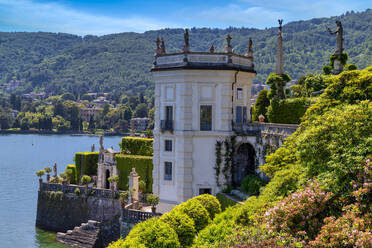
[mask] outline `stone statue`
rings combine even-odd
[[[101,134],[100,138],[100,142],[99,140],[100,146],[99,153],[99,157],[98,161],[101,162],[103,162],[103,156],[104,150],[103,141],[103,137]]]
[[[185,46],[184,44],[183,51],[185,52],[189,52],[190,50],[189,37],[189,33],[188,29],[185,29],[184,38]]]
[[[160,42],[160,38],[158,37],[157,36],[156,43],[156,50],[155,55],[157,55],[161,54]]]
[[[104,149],[103,144],[103,137],[101,134],[100,138],[100,142],[99,140],[100,146],[100,150],[103,150]]]
[[[95,145],[93,143],[91,147],[91,152],[94,152],[95,150]]]
[[[56,178],[58,174],[57,173],[57,164],[55,163],[53,167],[54,177]]]
[[[212,46],[211,46],[209,51],[211,52],[209,53],[214,53],[215,49],[213,44]]]
[[[163,37],[161,39],[161,54],[166,54],[166,52],[165,45]]]
[[[334,54],[335,56],[339,56],[342,55],[343,51],[343,29],[342,25],[340,21],[336,21],[336,24],[338,28],[336,31],[332,32],[330,28],[327,28],[329,32],[331,35],[336,34],[337,34],[337,49],[335,53]]]
[[[279,32],[282,32],[282,27],[283,19],[278,19],[279,27]]]
[[[228,34],[226,37],[227,46],[225,48],[225,52],[228,53],[232,53],[231,41],[232,39],[230,35]]]
[[[253,43],[251,38],[249,36],[249,43],[248,41],[247,51],[245,55],[246,57],[250,58],[252,63],[253,63],[253,52],[252,47]]]
[[[248,53],[253,52],[252,49],[252,40],[253,39],[249,38],[248,51]]]

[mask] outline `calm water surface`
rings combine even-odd
[[[55,234],[43,231],[35,228],[37,201],[38,179],[34,172],[47,167],[52,167],[53,163],[57,163],[58,173],[62,172],[67,164],[73,163],[73,157],[75,152],[79,152],[90,151],[91,144],[95,144],[96,150],[99,148],[99,137],[59,135],[27,135],[15,134],[13,135],[0,135],[0,248],[33,248],[37,247],[50,248],[62,248],[63,246],[55,242]],[[104,137],[104,146],[109,147],[113,146],[115,150],[119,150],[120,137]]]

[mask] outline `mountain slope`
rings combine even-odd
[[[156,37],[163,36],[165,40],[165,44],[168,52],[180,51],[183,45],[183,29],[164,29],[155,31],[149,31],[142,34],[136,33],[126,33],[107,35],[99,37],[90,35],[83,37],[66,34],[40,33],[0,33],[0,85],[5,83],[12,79],[21,79],[22,85],[17,91],[21,93],[36,90],[44,90],[57,94],[67,91],[80,95],[90,91],[136,94],[141,91],[151,95],[153,85],[149,71],[152,65]],[[328,58],[336,48],[336,37],[330,35],[325,27],[335,28],[335,20],[341,20],[344,26],[345,50],[349,55],[349,63],[354,63],[361,69],[371,64],[372,44],[372,10],[367,10],[359,13],[350,12],[338,17],[322,18],[288,23],[283,27],[284,37],[285,71],[289,73],[294,79],[306,74],[320,72],[323,65],[328,63]],[[277,28],[271,28],[262,30],[243,28],[213,29],[205,28],[191,28],[190,33],[191,50],[196,51],[207,51],[213,43],[217,51],[222,51],[225,44],[225,37],[228,33],[233,37],[232,44],[236,53],[244,54],[248,39],[252,36],[256,70],[258,74],[254,83],[263,83],[270,72],[274,71],[275,65]]]

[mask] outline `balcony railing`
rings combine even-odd
[[[172,131],[173,129],[173,120],[161,120],[161,130],[164,131]]]

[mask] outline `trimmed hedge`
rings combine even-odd
[[[196,231],[198,232],[207,226],[211,221],[208,212],[205,208],[198,200],[191,199],[181,204],[176,206],[172,211],[180,211],[184,213],[190,217],[194,222]]]
[[[216,196],[216,197],[218,200],[221,206],[222,211],[225,211],[228,207],[233,206],[237,204],[237,202],[227,197],[223,194],[222,193],[218,193]]]
[[[72,174],[70,179],[70,183],[73,184],[78,184],[78,177],[79,179],[77,172],[76,165],[72,164],[71,164],[67,165],[67,166],[65,171],[69,169],[72,170]]]
[[[121,149],[121,153],[130,155],[151,156],[153,155],[153,139],[146,138],[130,137],[123,137],[121,142],[120,145]]]
[[[311,99],[305,98],[294,98],[292,99],[285,99],[281,100],[277,99],[272,99],[270,106],[268,108],[267,115],[269,122],[274,123],[298,124],[299,124],[302,117],[305,113],[307,109],[312,103]]]
[[[74,159],[76,167],[78,179],[80,179],[81,175],[97,175],[98,157],[99,156],[98,152],[82,152],[80,153],[76,153]]]
[[[153,165],[151,156],[145,156],[131,155],[119,154],[116,155],[117,167],[119,174],[120,180],[118,185],[119,189],[124,190],[128,190],[128,184],[129,180],[128,177],[132,169],[134,167],[139,175],[141,180],[145,181],[147,187],[144,189],[144,193],[152,193],[152,186],[153,182],[152,175]]]
[[[267,108],[269,107],[270,103],[270,101],[268,97],[268,90],[264,89],[260,91],[257,97],[256,103],[252,112],[252,120],[254,121],[258,121],[258,117],[262,114],[265,118],[266,123],[267,121],[267,115],[266,117]]]
[[[214,219],[215,215],[220,213],[221,211],[221,205],[216,197],[213,196],[209,194],[204,194],[193,198],[192,200],[194,201],[195,200],[202,204],[208,212],[211,219],[212,220]]]
[[[193,243],[196,234],[195,225],[194,221],[187,215],[184,213],[180,211],[172,211],[160,217],[160,220],[170,225],[173,230],[177,233],[179,241],[183,248],[184,247],[190,247]]]
[[[117,242],[121,245],[117,247],[115,243],[109,245],[109,248],[119,247],[124,248],[140,247],[153,248],[176,248],[180,247],[180,244],[176,232],[172,229],[170,225],[164,222],[159,220],[159,218],[155,217],[138,224],[134,226],[126,238],[124,242],[120,241]]]

